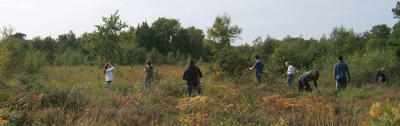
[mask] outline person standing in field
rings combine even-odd
[[[348,78],[349,83],[351,79],[349,70],[348,66],[343,60],[343,56],[339,56],[338,59],[338,63],[335,64],[334,69],[334,74],[336,81],[336,93],[338,93],[342,87],[343,91],[346,87],[347,83],[347,76]]]
[[[146,64],[143,76],[143,82],[145,86],[145,88],[148,88],[153,79],[153,68],[151,64],[151,62],[152,61],[148,60],[147,59]]]
[[[300,93],[303,89],[305,85],[306,88],[305,89],[306,92],[312,92],[311,85],[310,87],[309,81],[313,81],[314,85],[316,88],[318,93],[320,93],[320,92],[317,86],[317,81],[319,77],[319,71],[317,70],[312,70],[310,71],[305,73],[300,76],[298,81],[299,91]]]
[[[286,74],[287,76],[287,86],[291,88],[292,88],[292,83],[295,77],[295,69],[293,65],[292,66],[290,61],[286,61],[285,64],[286,67],[288,68],[287,73],[284,74],[284,75]]]
[[[255,74],[257,82],[257,84],[261,84],[263,71],[264,67],[264,65],[262,61],[258,59],[260,58],[259,55],[255,55],[254,60],[255,58],[256,62],[253,66],[248,69],[251,70],[255,69]]]
[[[106,82],[106,86],[110,87],[112,83],[113,79],[113,76],[112,71],[114,70],[114,66],[109,62],[106,62],[104,66],[104,74],[106,74],[106,78],[105,76]]]
[[[183,79],[187,81],[186,86],[189,96],[189,97],[193,97],[195,92],[198,91],[199,91],[199,76],[200,78],[202,77],[202,73],[199,68],[195,66],[193,58],[188,60],[188,65],[185,71],[184,70]],[[201,93],[199,92],[198,92],[199,94]]]
[[[382,69],[378,69],[376,72],[376,75],[375,82],[377,82],[379,77],[380,77],[381,84],[382,83],[386,85],[388,85],[389,81],[389,75],[388,71],[384,68],[380,68]]]

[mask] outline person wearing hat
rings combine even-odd
[[[339,56],[338,59],[338,63],[335,64],[334,69],[334,74],[336,81],[336,93],[341,89],[339,88],[345,89],[347,84],[347,81],[351,82],[350,81],[351,79],[349,70],[348,66],[343,60],[343,56]],[[347,79],[348,76],[348,81]]]

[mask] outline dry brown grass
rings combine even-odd
[[[322,81],[320,88],[323,93],[299,93],[295,90],[286,88],[281,78],[274,78],[270,82],[271,76],[266,76],[265,84],[254,85],[252,74],[246,75],[249,79],[242,81],[215,81],[205,77],[202,86],[204,94],[193,98],[188,98],[185,87],[177,85],[184,82],[181,77],[185,67],[167,66],[155,66],[158,78],[154,84],[148,89],[141,88],[141,79],[144,67],[140,66],[131,67],[127,66],[117,67],[113,72],[115,79],[111,88],[96,85],[104,85],[104,75],[101,68],[95,67],[85,67],[81,66],[75,67],[65,66],[67,67],[45,67],[40,74],[44,87],[39,90],[29,90],[16,84],[11,84],[10,88],[4,90],[2,96],[13,96],[4,100],[0,103],[0,120],[11,125],[270,125],[279,126],[322,125],[326,126],[337,125],[369,125],[372,120],[382,117],[384,110],[381,103],[388,101],[392,106],[394,122],[399,122],[400,118],[396,114],[400,107],[396,106],[400,103],[398,86],[387,86],[368,84],[360,88],[351,85],[344,91],[336,95],[333,93],[334,88],[329,81]],[[204,65],[201,69],[206,73],[208,66]],[[3,95],[5,91],[10,94]]]

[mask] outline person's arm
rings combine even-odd
[[[187,70],[185,70],[182,78],[184,79],[182,80],[187,80]]]
[[[347,71],[346,71],[348,76],[348,80],[350,83],[351,78],[348,66],[346,66]]]
[[[251,67],[249,67],[249,70],[253,70],[257,64],[257,62]]]
[[[115,68],[110,62],[106,63],[112,67],[105,70],[108,72],[114,70]]]
[[[249,70],[253,70],[254,68],[254,66],[250,67],[249,66]]]
[[[375,83],[379,82],[378,81],[379,73],[378,75],[379,72],[376,73]]]
[[[317,80],[314,80],[314,85],[316,88],[318,93],[320,93],[320,92],[317,85]]]

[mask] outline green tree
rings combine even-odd
[[[100,60],[110,60],[114,61],[117,59],[117,55],[121,49],[120,45],[119,44],[119,40],[118,36],[122,30],[124,28],[128,27],[126,23],[121,21],[117,10],[116,12],[109,17],[103,17],[102,21],[103,20],[104,24],[96,25],[94,26],[98,29],[94,32],[93,40],[89,42],[89,48],[91,55],[95,55],[95,56],[99,57]]]
[[[188,35],[181,32],[182,28],[180,23],[179,20],[175,19],[160,18],[158,19],[152,23],[151,28],[154,32],[155,44],[155,46],[160,52],[161,53],[165,55],[170,51],[175,51],[179,50],[180,43],[182,43],[182,35]]]
[[[49,64],[52,64],[56,58],[57,48],[58,47],[56,41],[49,36],[43,39],[42,39],[39,37],[34,37],[30,43],[30,49],[37,50],[41,51],[42,52],[46,53],[46,59]]]
[[[77,45],[76,41],[77,39],[75,35],[72,31],[71,32],[70,30],[68,34],[63,34],[59,35],[56,41],[58,44],[59,52],[62,53],[63,53],[69,48],[73,50],[77,50]]]
[[[173,52],[169,52],[167,55],[166,60],[167,64],[168,64],[172,65],[176,63],[176,61],[175,54]]]
[[[264,41],[265,42],[262,42],[262,38],[260,37],[255,40],[254,41],[255,54],[262,54],[261,59],[262,61],[267,62],[270,58],[270,57],[273,53],[277,45],[280,41],[276,39],[271,37],[272,36],[268,36]]]
[[[395,50],[397,51],[395,52],[398,57],[400,57],[400,22],[399,22],[397,23],[393,26],[393,30],[391,35],[389,36],[388,41],[388,45]]]
[[[1,39],[4,39],[8,37],[9,36],[13,35],[15,30],[10,24],[7,28],[7,26],[3,26],[3,28],[1,30]]]
[[[23,42],[21,39],[17,39],[12,37],[7,36],[0,41],[0,75],[7,78],[8,77],[10,77],[15,74],[21,73],[23,70],[23,68],[25,53],[26,50],[23,47]]]
[[[222,16],[217,16],[214,23],[212,27],[207,30],[208,35],[207,36],[206,43],[212,46],[212,51],[215,52],[219,51],[220,50],[226,46],[230,46],[235,40],[236,39],[240,38],[240,35],[243,29],[236,25],[231,26],[231,17],[227,14],[226,13]]]
[[[190,48],[189,53],[195,58],[199,58],[204,52],[204,38],[205,36],[203,30],[195,28],[194,26],[189,26],[191,27],[187,28],[189,37],[189,45],[191,46],[185,46]],[[181,49],[184,48],[186,47],[181,47]]]
[[[147,59],[152,61],[152,64],[164,64],[165,62],[165,57],[155,48],[152,49],[152,50],[147,53]]]
[[[155,31],[152,29],[150,27],[147,22],[142,22],[142,23],[138,25],[136,31],[135,30],[136,36],[136,42],[138,46],[143,47],[147,50],[152,50],[152,48],[156,46],[155,38],[154,37]]]
[[[348,54],[351,53],[360,52],[364,51],[364,48],[366,41],[362,36],[361,34],[358,34],[353,31],[353,29],[348,30],[342,26],[340,27],[335,27],[330,35],[331,36],[329,40],[331,42],[333,42],[333,48],[335,52],[335,54],[340,55]]]
[[[379,44],[378,48],[380,48],[384,50],[386,50],[387,42],[388,39],[391,33],[391,28],[389,27],[385,24],[380,24],[382,25],[377,25],[373,26],[371,30],[370,31],[372,36],[375,36],[378,40]]]
[[[400,19],[400,1],[398,1],[395,8],[392,8],[392,11],[394,15],[394,18]]]

